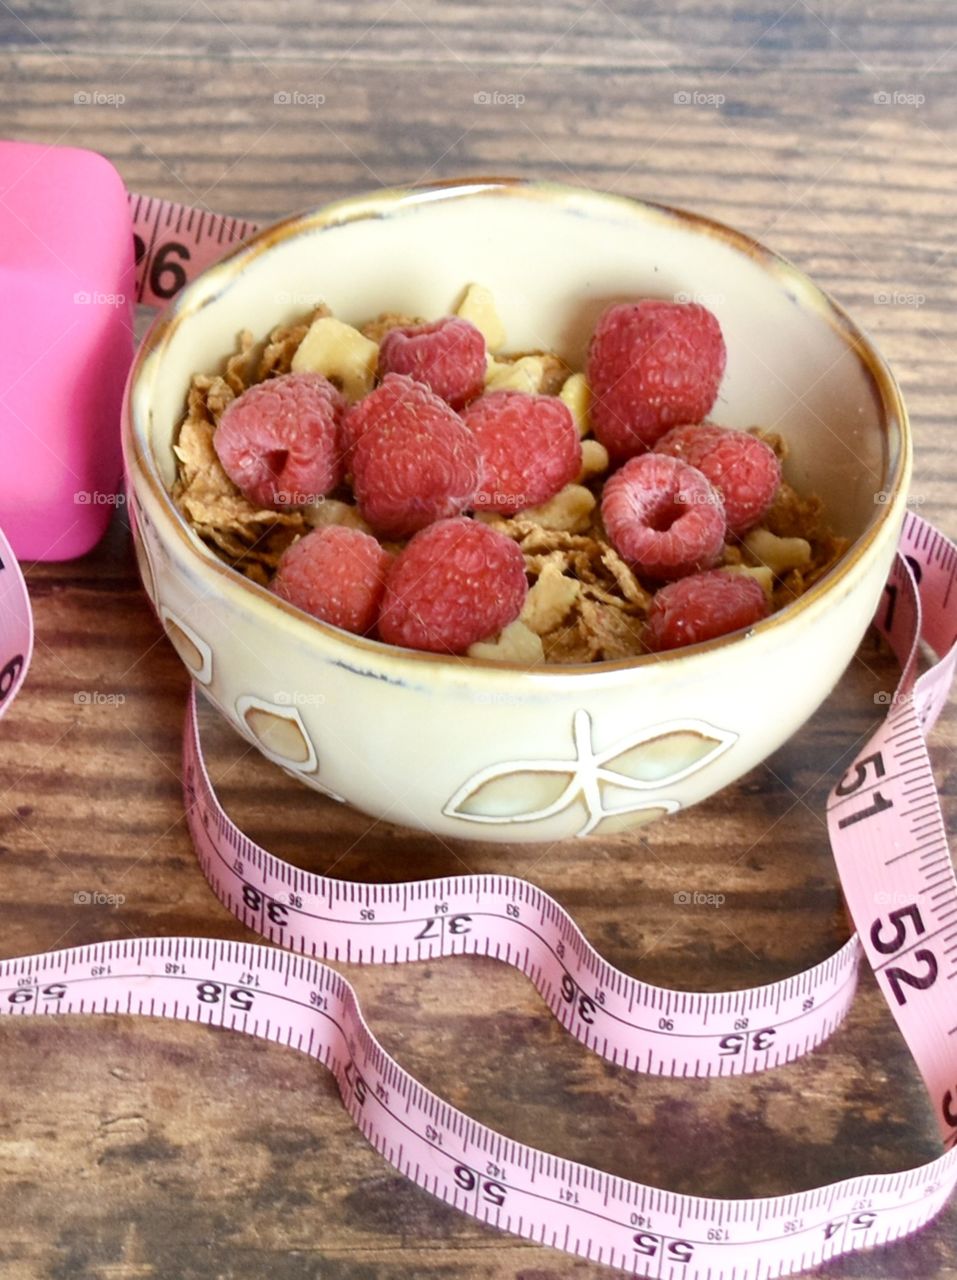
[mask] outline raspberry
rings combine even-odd
[[[353,486],[361,514],[376,531],[391,537],[404,537],[441,518],[457,515],[472,502],[480,480],[481,464],[477,443],[456,413],[429,388],[404,375],[387,374],[380,386],[355,405],[346,416],[345,439],[352,441]]]
[[[271,587],[279,596],[325,622],[357,634],[367,634],[375,625],[384,590],[390,555],[372,536],[355,529],[331,525],[316,529],[289,546],[280,559]]]
[[[591,419],[595,435],[614,457],[630,457],[647,451],[673,425],[701,422],[713,406],[725,367],[727,353],[718,321],[708,309],[696,303],[675,303],[658,300],[613,305],[601,314],[589,344],[586,373],[592,394]]]
[[[337,432],[346,402],[333,384],[320,374],[305,372],[285,374],[250,387],[227,406],[214,433],[213,446],[227,475],[250,502],[262,508],[305,505],[335,488],[343,476]]]
[[[442,653],[461,654],[472,644],[497,634],[520,614],[528,591],[523,554],[515,542],[480,522],[462,517],[442,520],[417,533],[395,559],[387,576],[385,597],[379,620],[379,635],[384,642]]]
[[[463,420],[477,440],[483,462],[483,478],[473,504],[477,508],[490,508],[514,512],[546,501],[579,475],[582,457],[580,437],[570,410],[558,397],[503,390],[483,395],[464,411]]]
[[[781,480],[780,464],[773,450],[763,441],[747,432],[723,428],[710,423],[675,427],[654,446],[656,452],[681,459],[700,470],[723,497],[728,527],[733,535],[741,535],[761,519],[772,505]]]
[[[361,436],[372,427],[394,419],[406,421],[420,410],[426,419],[433,417],[437,398],[426,385],[406,375],[387,374],[376,389],[362,397],[345,412],[340,425],[339,438],[347,471],[351,471],[356,444]],[[448,418],[447,405],[443,401],[437,411],[442,418]]]
[[[769,609],[765,594],[759,583],[749,576],[715,570],[688,577],[661,587],[655,595],[648,615],[645,642],[652,651],[668,650],[714,638],[753,624],[768,615]]]
[[[474,324],[455,316],[446,316],[432,323],[391,329],[382,340],[379,352],[378,370],[380,377],[390,372],[405,374],[425,384],[455,409],[460,409],[469,401],[481,394],[486,370],[486,347],[484,337]]]
[[[722,553],[726,523],[724,507],[719,494],[699,471],[680,460],[655,454],[630,459],[605,483],[602,500],[602,518],[612,543],[621,555],[649,577],[669,579],[682,577],[713,566]]]

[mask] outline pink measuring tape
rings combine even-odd
[[[127,1013],[209,1023],[285,1044],[318,1059],[333,1072],[349,1114],[372,1145],[406,1177],[460,1210],[499,1228],[633,1274],[691,1280],[754,1280],[801,1271],[838,1255],[881,1244],[916,1231],[943,1207],[957,1182],[957,886],[925,739],[946,701],[957,661],[957,547],[925,521],[909,513],[876,623],[894,649],[903,670],[888,716],[829,795],[828,828],[843,891],[857,934],[827,961],[785,981],[741,992],[698,994],[652,987],[615,970],[598,955],[563,908],[535,885],[511,877],[471,876],[387,886],[349,884],[305,873],[250,842],[219,806],[203,761],[192,694],[184,731],[184,791],[188,823],[201,867],[216,895],[242,921],[276,946],[191,938],[104,943],[0,962],[0,1011],[9,1015]],[[794,1060],[826,1038],[849,1009],[863,949],[927,1086],[945,1152],[930,1164],[896,1174],[864,1176],[793,1195],[747,1200],[703,1199],[644,1186],[526,1147],[478,1124],[422,1087],[383,1050],[366,1024],[351,986],[320,960],[392,963],[457,954],[493,955],[528,975],[562,1025],[591,1050],[636,1071],[683,1076],[730,1075],[764,1070]],[[251,226],[209,216],[190,230],[187,209],[134,196],[143,298],[166,298]],[[0,715],[8,710],[26,673],[32,645],[32,618],[23,575],[0,533]],[[917,676],[921,641],[939,656],[935,666]]]

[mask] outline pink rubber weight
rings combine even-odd
[[[133,356],[134,239],[127,194],[120,175],[104,157],[88,150],[0,141],[0,437],[3,441],[5,464],[0,471],[0,520],[15,552],[24,559],[65,560],[84,554],[99,540],[114,510],[121,474],[119,421],[123,384]]]

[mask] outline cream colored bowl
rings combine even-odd
[[[871,344],[833,302],[795,269],[740,233],[684,212],[573,188],[533,183],[476,180],[354,198],[276,224],[194,280],[149,330],[126,388],[124,442],[144,582],[171,640],[206,695],[248,740],[304,783],[373,815],[453,837],[527,842],[622,830],[697,802],[738,777],[778,747],[818,707],[847,665],[877,605],[903,520],[911,458],[906,415],[893,379]],[[791,448],[785,473],[795,487],[822,496],[835,530],[855,540],[843,560],[799,601],[748,631],[660,657],[533,670],[406,651],[344,633],[308,617],[226,567],[189,530],[168,496],[175,470],[171,445],[193,371],[216,371],[243,326],[259,335],[323,299],[339,317],[354,323],[386,310],[436,317],[447,312],[470,280],[492,288],[513,349],[552,348],[579,368],[595,318],[610,301],[642,296],[699,298],[717,314],[726,338],[729,362],[713,418],[727,426],[763,425],[785,434]]]

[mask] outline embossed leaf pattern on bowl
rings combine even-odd
[[[694,719],[676,720],[645,728],[599,752],[594,750],[592,721],[588,710],[578,709],[573,718],[574,758],[511,761],[486,767],[468,778],[445,805],[444,814],[471,822],[492,824],[525,823],[544,820],[574,805],[587,817],[577,834],[608,833],[644,823],[680,809],[680,801],[660,795],[662,791],[711,764],[737,740],[737,734]]]

